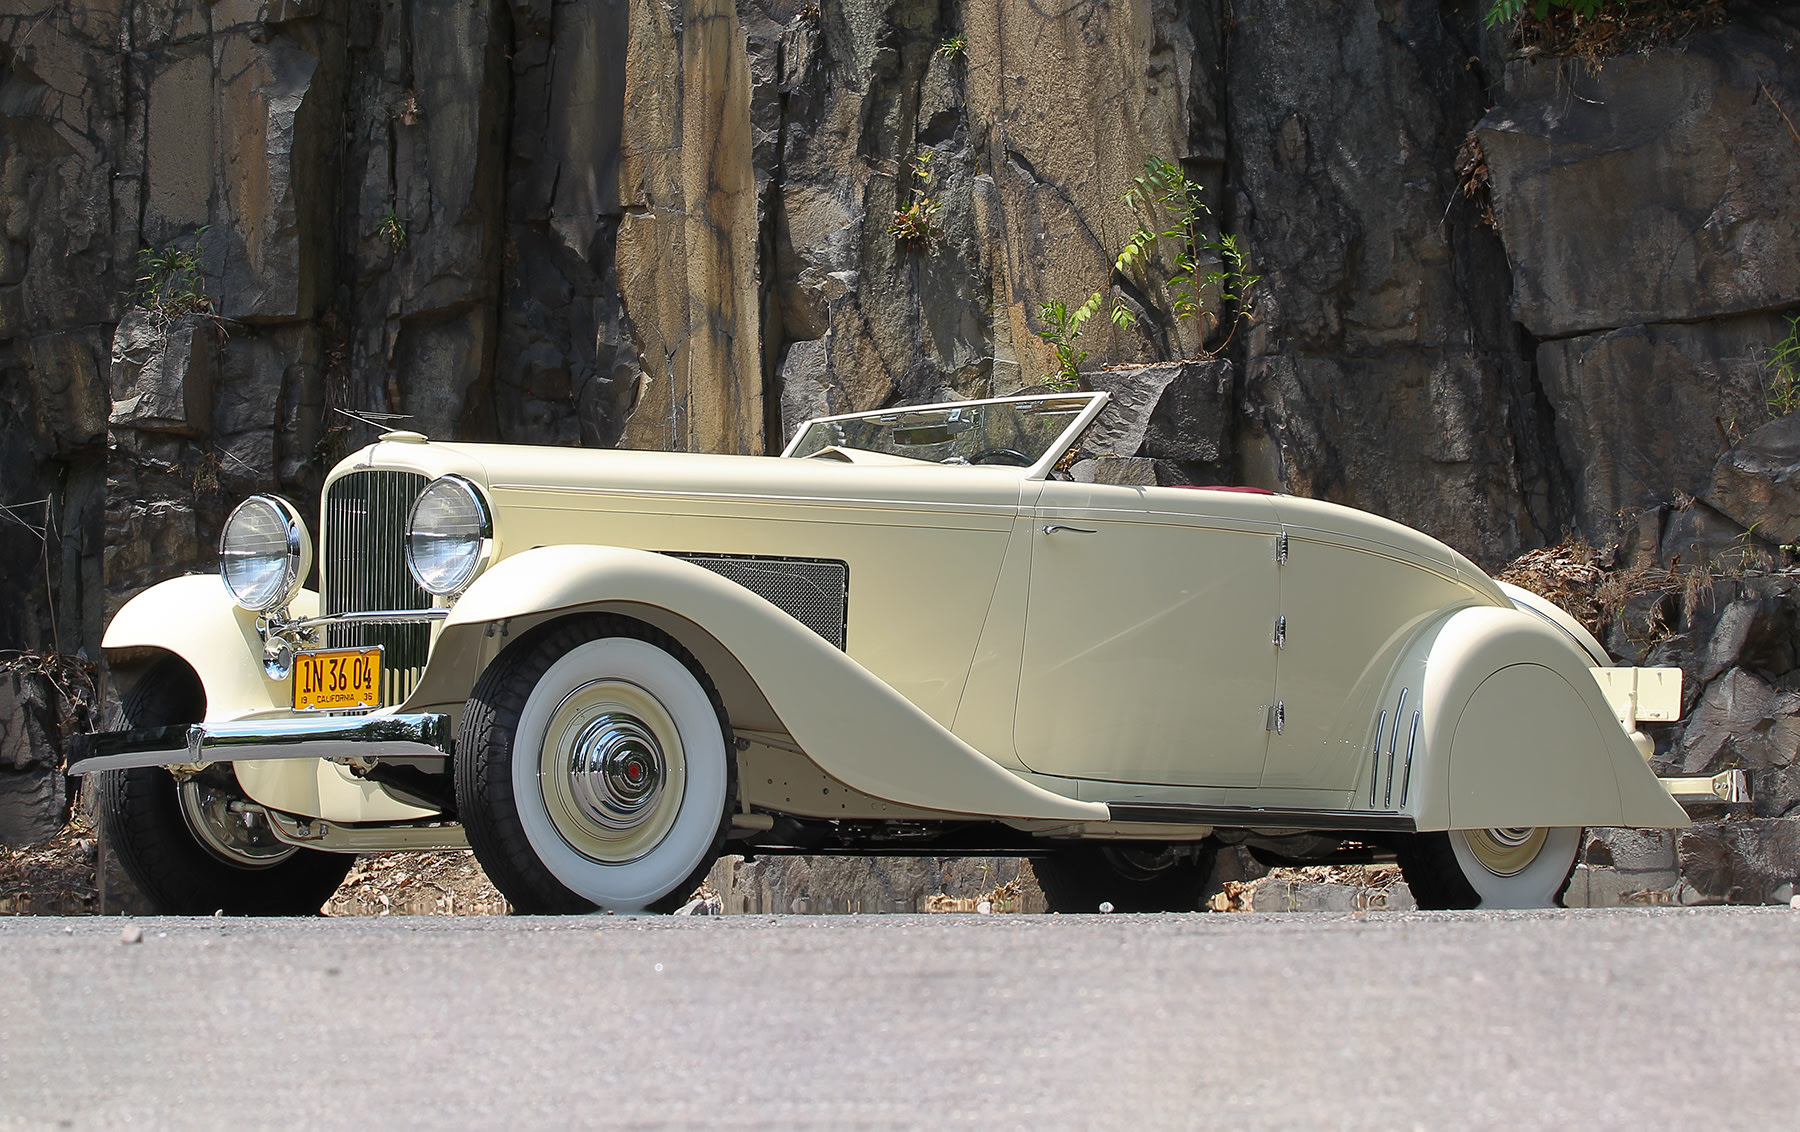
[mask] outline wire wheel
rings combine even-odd
[[[260,808],[243,806],[241,795],[196,777],[177,784],[177,795],[181,814],[194,838],[202,847],[228,864],[245,869],[269,868],[295,855],[299,849],[278,840]]]

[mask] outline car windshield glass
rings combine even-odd
[[[1027,398],[903,408],[810,421],[785,454],[791,457],[809,457],[829,448],[852,449],[939,463],[1031,466],[1060,442],[1092,400],[1087,396]]]

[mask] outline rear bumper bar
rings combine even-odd
[[[1728,770],[1709,776],[1660,778],[1660,782],[1676,801],[1684,806],[1705,805],[1732,805],[1745,804],[1752,801],[1751,788],[1743,770]]]
[[[244,760],[307,758],[446,756],[454,749],[449,715],[424,713],[419,714],[267,719],[189,724],[95,733],[72,738],[65,771],[72,776],[106,770]]]

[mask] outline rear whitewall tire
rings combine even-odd
[[[1558,907],[1577,862],[1583,831],[1578,827],[1460,830],[1411,834],[1397,848],[1397,857],[1404,877],[1419,908],[1428,910],[1481,909],[1538,909]]]
[[[1544,838],[1526,862],[1517,866],[1494,855],[1495,840],[1516,830],[1454,830],[1448,834],[1449,846],[1464,877],[1480,898],[1480,909],[1536,909],[1556,907],[1574,869],[1580,848],[1582,830],[1578,828],[1552,828],[1527,831]]]

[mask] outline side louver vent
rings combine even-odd
[[[422,474],[372,470],[350,473],[331,484],[325,499],[321,608],[325,614],[431,608],[433,599],[412,578],[405,564],[405,524],[411,505],[428,481]],[[382,705],[399,704],[410,693],[425,668],[429,647],[428,625],[346,625],[331,625],[326,632],[329,647],[384,647]]]
[[[669,556],[706,568],[758,594],[841,650],[846,648],[848,588],[848,563],[840,560],[741,555],[732,555],[671,552]]]
[[[1404,808],[1408,798],[1411,770],[1419,734],[1422,713],[1415,708],[1408,712],[1409,689],[1402,688],[1392,709],[1383,709],[1378,718],[1372,752],[1369,809],[1394,810]]]

